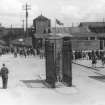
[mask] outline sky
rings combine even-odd
[[[41,14],[50,19],[51,19],[52,26],[56,25],[55,24],[55,19],[57,19],[64,23],[64,26],[71,26],[73,24],[74,26],[80,23],[80,22],[95,21],[104,21],[105,15],[105,0],[0,0],[0,23],[3,25],[1,26],[10,27],[12,25],[14,27],[22,27],[23,23],[22,24],[22,20],[25,20],[25,12],[24,8],[26,3],[29,5],[30,5],[31,10],[30,8],[29,13],[29,17],[28,19],[29,27],[32,26],[33,22],[33,19],[40,15]]]

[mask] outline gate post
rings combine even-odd
[[[72,48],[70,38],[66,37],[68,38],[64,37],[63,39],[63,43],[62,54],[62,65],[63,71],[62,69],[63,75],[63,82],[67,84],[67,86],[72,86]]]
[[[45,49],[46,63],[46,81],[50,86],[51,88],[55,88],[56,75],[56,71],[54,57],[54,42],[53,44],[52,40],[46,40],[45,43]]]
[[[68,86],[72,86],[72,48],[71,44],[70,37],[62,37],[64,38],[58,37],[51,37],[47,39],[46,39],[45,43],[45,47],[46,63],[46,81],[50,86],[51,88],[55,88],[55,85],[59,78],[60,76],[61,78],[59,79],[63,78],[62,79],[61,81],[65,83]]]

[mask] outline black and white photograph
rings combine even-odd
[[[105,0],[0,0],[0,105],[105,105]]]

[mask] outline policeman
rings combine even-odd
[[[1,69],[1,75],[2,79],[3,89],[6,89],[7,87],[8,78],[8,74],[9,72],[7,66],[6,68],[4,63],[2,66],[3,66]]]

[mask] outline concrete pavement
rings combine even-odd
[[[85,67],[74,64],[71,66],[73,66],[72,70],[73,80],[73,85],[72,87],[68,87],[62,86],[60,88],[52,89],[46,87],[41,81],[41,80],[45,79],[45,60],[40,60],[38,56],[34,57],[31,56],[25,59],[26,58],[22,57],[15,58],[11,55],[3,55],[5,56],[0,57],[0,66],[1,68],[2,63],[5,63],[7,67],[8,67],[10,71],[8,85],[8,89],[5,90],[1,88],[2,86],[0,77],[0,105],[105,105],[105,84],[103,75],[97,74],[96,75],[95,70],[89,70],[89,68],[85,68]],[[41,79],[40,77],[41,75]]]

